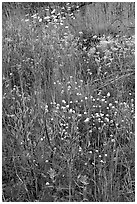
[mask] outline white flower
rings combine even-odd
[[[105,115],[102,113],[100,113],[100,116],[103,117]]]
[[[49,185],[49,182],[46,182],[46,185]]]
[[[71,109],[70,108],[69,113],[72,113],[73,111],[73,109]]]
[[[71,88],[71,86],[68,86],[68,90],[72,89]]]
[[[88,118],[87,118],[83,121],[86,123],[88,123],[90,119]]]
[[[66,101],[64,100],[62,100],[62,103],[66,104]]]
[[[108,122],[109,122],[109,118],[105,118],[105,121]]]
[[[80,146],[79,149],[80,153],[82,150],[82,148]]]
[[[97,117],[100,117],[99,113],[95,113],[96,118]]]

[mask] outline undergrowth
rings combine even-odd
[[[31,16],[21,12],[17,8],[14,13],[3,19],[3,99],[3,134],[2,141],[3,159],[2,163],[3,201],[14,202],[31,202],[38,201],[51,202],[64,201],[115,202],[133,202],[135,191],[135,163],[134,158],[135,148],[134,144],[135,140],[134,107],[135,98],[134,75],[135,66],[134,51],[134,36],[101,36],[97,42],[91,46],[84,45],[80,35],[75,37],[71,30],[67,21],[62,18],[57,22],[53,20],[46,25],[37,14]],[[96,35],[91,39],[97,39]]]

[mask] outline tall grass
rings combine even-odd
[[[125,36],[119,37],[105,36],[100,38],[101,42],[93,46],[87,50],[78,45],[80,37],[75,37],[67,20],[60,19],[60,23],[53,20],[46,25],[40,17],[36,14],[32,16],[27,15],[17,8],[14,12],[7,17],[3,19],[3,122],[3,160],[2,164],[3,178],[3,201],[21,201],[32,202],[37,201],[54,202],[59,201],[120,202],[127,202],[134,201],[135,187],[135,167],[134,154],[135,150],[134,143],[135,139],[134,128],[134,104],[134,71],[135,67],[134,52],[134,36],[129,37]]]

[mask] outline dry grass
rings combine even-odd
[[[110,35],[100,39],[103,43],[108,37],[108,42],[107,46],[99,43],[93,47],[98,50],[95,54],[91,49],[85,51],[77,46],[79,39],[74,37],[66,20],[62,21],[62,25],[54,21],[46,26],[41,19],[35,16],[26,16],[18,8],[4,20],[3,16],[3,164],[3,201],[8,201],[13,202],[24,201],[28,202],[41,201],[47,202],[54,201],[75,201],[79,202],[83,201],[96,202],[133,202],[135,191],[135,167],[134,154],[135,150],[134,143],[135,139],[134,124],[134,99],[134,71],[135,67],[134,50],[134,35],[130,38],[117,36],[114,40]]]

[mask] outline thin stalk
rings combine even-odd
[[[69,176],[69,202],[71,202],[72,192],[71,194],[72,188],[72,161],[69,162],[68,160],[68,162]]]

